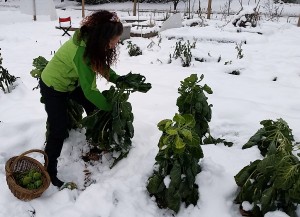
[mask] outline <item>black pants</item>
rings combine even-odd
[[[43,100],[48,117],[47,116],[48,128],[48,135],[46,143],[45,151],[48,156],[49,160],[49,164],[48,169],[49,175],[56,176],[57,172],[57,159],[60,155],[62,148],[64,140],[69,136],[68,131],[68,113],[67,109],[68,101],[71,99],[82,105],[88,115],[96,109],[96,106],[86,99],[81,88],[82,87],[77,87],[74,91],[70,92],[60,92],[55,90],[51,87],[46,86],[44,82],[40,79],[40,89]]]

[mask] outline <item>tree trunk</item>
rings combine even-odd
[[[300,27],[300,15],[299,17],[297,26]]]
[[[210,19],[211,11],[212,9],[211,8],[212,0],[208,0],[208,4],[207,13],[207,19]]]

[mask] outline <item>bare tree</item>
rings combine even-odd
[[[265,13],[264,14],[267,20],[275,21],[279,21],[279,19],[282,15],[282,14],[284,7],[284,6],[276,4],[273,3],[273,0],[267,0],[269,1],[265,1],[263,6],[262,7],[265,11]]]
[[[220,12],[222,16],[221,18],[222,20],[225,19],[226,21],[226,19],[230,14],[231,4],[233,0],[227,0],[222,8],[221,6],[220,8]]]

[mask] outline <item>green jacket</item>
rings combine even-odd
[[[53,87],[55,91],[66,92],[72,91],[79,85],[80,85],[86,98],[99,108],[99,109],[108,111],[111,110],[111,106],[106,99],[102,94],[97,88],[96,81],[96,73],[92,70],[90,66],[83,61],[83,57],[86,46],[84,40],[78,43],[77,39],[78,31],[76,31],[73,37],[62,45],[49,62],[41,74],[41,78],[45,84],[49,87]],[[110,76],[109,81],[115,83],[117,78],[120,77],[110,68]]]

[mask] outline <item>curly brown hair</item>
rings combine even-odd
[[[110,48],[109,46],[110,40],[116,37],[121,35],[123,31],[123,26],[117,17],[116,13],[104,10],[100,10],[84,18],[81,23],[80,32],[78,40],[80,41],[83,40],[86,44],[84,55],[84,61],[91,65],[92,68],[97,74],[102,76],[109,80],[109,70],[111,65],[117,61],[117,55],[116,48]]]

